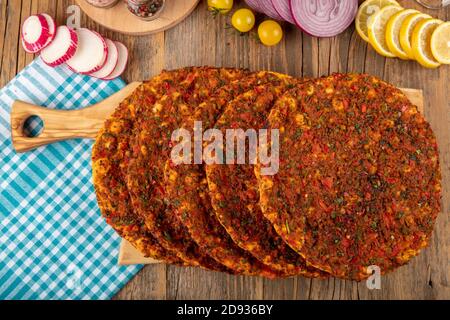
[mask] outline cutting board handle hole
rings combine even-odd
[[[22,129],[25,136],[31,138],[38,137],[42,132],[44,128],[44,123],[42,119],[38,116],[36,115],[32,115],[25,120]]]

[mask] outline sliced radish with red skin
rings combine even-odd
[[[43,48],[47,47],[53,40],[56,35],[56,24],[54,19],[49,15],[45,13],[40,14],[43,16],[44,16],[47,21],[49,28],[49,32],[50,36]]]
[[[105,39],[106,42],[108,47],[108,57],[106,62],[104,66],[99,70],[97,72],[91,73],[89,75],[96,78],[102,79],[107,77],[112,74],[112,73],[117,65],[119,57],[118,49],[116,45],[113,41],[109,39]]]
[[[113,72],[108,76],[102,79],[105,80],[112,80],[120,76],[125,71],[128,61],[129,54],[127,49],[126,46],[119,42],[116,41],[114,42],[118,50],[118,61],[116,66]]]
[[[22,37],[21,42],[22,46],[25,51],[26,52],[30,54],[33,54],[37,52],[30,51],[25,43],[24,39]]]
[[[258,12],[265,14],[270,17],[277,20],[283,20],[283,19],[277,12],[272,4],[272,0],[245,0],[245,1],[249,7]]]
[[[73,71],[82,74],[94,73],[102,68],[106,62],[108,54],[108,48],[104,38],[95,32],[85,28],[81,28],[76,30],[78,38],[78,45],[74,56],[66,62],[69,68]]]
[[[78,39],[77,33],[72,29],[65,26],[59,26],[56,31],[56,35],[54,39],[49,46],[41,51],[41,57],[44,62],[51,67],[55,67],[64,63],[73,57],[77,51]]]
[[[25,49],[29,53],[37,53],[47,45],[49,40],[51,36],[49,28],[49,24],[45,16],[39,14],[37,15],[33,15],[29,17],[24,21],[21,35],[22,39],[22,43]]]
[[[282,19],[292,24],[295,24],[295,21],[292,15],[290,8],[290,0],[271,0],[274,8]]]
[[[318,37],[332,37],[341,33],[350,26],[356,16],[358,8],[358,0],[311,0],[305,1],[291,0],[290,2],[291,12],[297,26],[306,33]]]

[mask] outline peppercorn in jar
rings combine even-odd
[[[149,21],[153,20],[159,17],[164,8],[165,0],[127,0],[127,6],[129,11],[133,14],[139,18],[144,20]]]

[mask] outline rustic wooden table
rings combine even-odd
[[[264,69],[287,73],[291,75],[315,77],[336,72],[365,72],[389,81],[400,87],[423,89],[425,100],[425,116],[430,121],[438,140],[440,148],[440,158],[443,176],[443,209],[439,217],[430,246],[408,265],[382,278],[382,290],[368,290],[364,281],[360,283],[331,279],[323,281],[300,278],[272,281],[256,278],[231,276],[194,269],[159,265],[147,266],[117,294],[116,299],[450,299],[450,205],[450,66],[444,66],[435,70],[424,69],[416,63],[384,58],[378,55],[350,28],[338,37],[327,39],[319,39],[308,36],[291,26],[284,26],[286,35],[281,44],[272,48],[264,47],[251,37],[238,35],[225,27],[226,17],[212,18],[203,1],[198,8],[183,22],[171,30],[150,36],[135,37],[116,34],[101,27],[83,15],[82,25],[92,28],[115,40],[123,41],[130,49],[131,57],[129,66],[124,77],[128,81],[146,79],[158,73],[162,70],[192,65],[207,65],[249,68],[253,70]],[[46,12],[56,17],[59,24],[67,19],[66,9],[74,0],[0,0],[0,87],[2,87],[33,59],[32,55],[26,54],[19,44],[20,23],[32,13]],[[449,20],[450,10],[430,11],[420,9],[444,20]],[[402,0],[402,5],[409,7],[419,7],[412,1]]]

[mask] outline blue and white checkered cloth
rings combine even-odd
[[[92,182],[91,155],[92,141],[79,139],[49,145],[24,154],[17,154],[12,147],[10,128],[10,107],[15,99],[59,109],[69,109],[85,107],[104,99],[124,87],[124,82],[119,79],[108,82],[76,74],[64,67],[49,68],[38,58],[28,66],[0,91],[0,299],[110,299],[142,266],[118,266],[117,261],[120,239],[100,215]],[[40,132],[39,122],[35,120],[29,123],[29,132]]]

